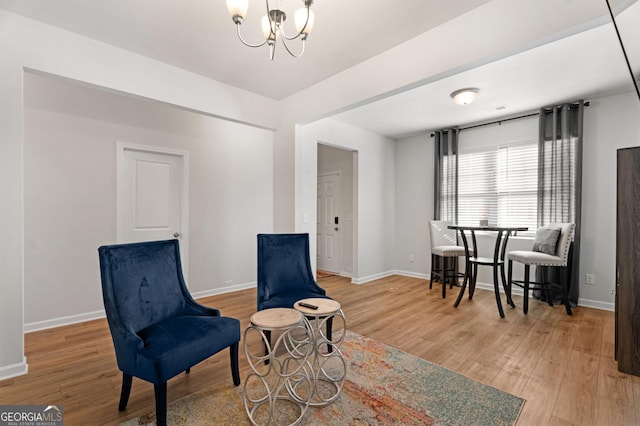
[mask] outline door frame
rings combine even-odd
[[[342,175],[340,171],[333,171],[322,173],[317,174],[317,183],[321,177],[332,176],[337,176],[338,186],[339,192],[338,196],[340,205],[340,209],[342,209]],[[337,234],[336,237],[338,241],[337,247],[338,253],[337,259],[338,267],[338,271],[335,271],[336,274],[342,274],[342,251],[343,251],[341,234]],[[344,218],[340,210],[339,215],[341,222],[338,226],[342,228]],[[316,269],[321,269],[318,264],[320,262],[316,262]],[[318,222],[316,225],[316,235],[318,232]],[[316,217],[318,218],[318,215],[316,211]],[[316,210],[318,206],[316,202]],[[316,238],[316,246],[317,244],[317,236]],[[316,253],[316,257],[319,255]]]
[[[116,240],[119,244],[124,241],[124,236],[123,219],[124,211],[123,207],[125,204],[123,186],[125,181],[124,176],[125,170],[124,166],[125,158],[125,150],[177,156],[182,159],[181,218],[181,228],[180,249],[183,273],[186,281],[188,277],[188,264],[189,230],[188,226],[189,208],[189,195],[188,191],[189,181],[189,156],[187,151],[169,148],[134,144],[118,141],[116,145]]]
[[[341,253],[343,256],[350,250],[351,257],[350,261],[347,265],[341,260],[341,270],[339,274],[344,277],[350,277],[353,284],[360,284],[359,273],[360,268],[359,251],[359,181],[360,177],[359,170],[359,150],[345,144],[333,143],[317,140],[315,144],[315,158],[314,162],[315,170],[312,178],[314,194],[313,201],[313,211],[317,212],[317,186],[319,171],[319,159],[318,150],[321,145],[327,147],[336,149],[347,152],[351,155],[351,199],[346,203],[341,203],[341,214],[343,218],[342,223],[350,222],[351,232],[347,234],[343,231],[342,248],[344,249],[344,238],[348,235],[350,239],[350,248],[348,247]],[[344,178],[346,175],[341,172],[341,191],[345,190]],[[349,217],[344,214],[344,210],[348,204],[351,208],[351,213]],[[316,259],[317,255],[313,255],[312,259],[314,270],[318,269]],[[305,229],[311,234],[310,228],[305,228],[303,224],[301,229]],[[316,239],[317,227],[314,230],[314,239]],[[313,243],[317,246],[317,241]]]

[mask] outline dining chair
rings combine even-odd
[[[191,296],[184,282],[181,266],[178,240],[167,240],[103,246],[98,248],[104,306],[115,350],[117,364],[123,375],[119,411],[125,411],[128,402],[133,376],[154,384],[157,425],[166,425],[167,406],[167,381],[182,372],[188,373],[193,366],[226,348],[230,348],[230,360],[233,384],[239,386],[238,351],[240,336],[240,320],[221,315],[219,310],[199,304]]]
[[[442,285],[442,297],[446,299],[446,284],[449,283],[451,288],[458,283],[458,279],[463,278],[465,285],[468,278],[468,264],[465,259],[465,272],[461,274],[458,270],[458,258],[466,256],[465,247],[457,245],[456,231],[448,228],[452,221],[429,220],[429,230],[431,249],[431,267],[429,289],[432,289],[433,283],[439,281]]]
[[[513,284],[523,289],[523,313],[528,314],[528,300],[530,291],[539,290],[544,296],[549,305],[553,307],[553,298],[550,293],[550,289],[560,287],[567,314],[572,315],[568,294],[568,290],[570,283],[570,271],[569,264],[571,259],[569,255],[575,227],[575,223],[552,223],[537,230],[532,250],[528,251],[511,251],[507,252],[508,268],[508,291],[510,297]],[[560,283],[549,282],[547,270],[542,275],[542,281],[530,281],[530,266],[560,268]],[[513,280],[513,261],[524,264],[524,280]]]

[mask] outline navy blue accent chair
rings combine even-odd
[[[270,308],[293,308],[296,301],[307,298],[331,298],[326,295],[326,291],[317,284],[310,262],[309,239],[309,234],[258,234],[258,250],[257,307],[258,311]],[[326,335],[331,340],[331,319],[326,324]],[[265,337],[270,338],[268,332]]]
[[[238,319],[221,316],[219,310],[201,305],[192,298],[185,284],[182,273],[178,240],[168,240],[104,246],[98,248],[104,304],[115,350],[118,367],[123,373],[123,379],[119,410],[125,410],[129,397],[133,376],[154,384],[157,425],[166,425],[167,380],[183,372],[189,373],[191,367],[224,349],[229,348],[232,377],[234,385],[239,385],[238,352],[240,337],[240,323]]]

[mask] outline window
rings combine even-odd
[[[489,223],[504,226],[526,226],[532,235],[537,227],[538,173],[538,145],[536,141],[529,142],[486,148],[479,150],[460,152],[458,160],[458,223],[469,225],[478,225],[480,219],[487,219]]]

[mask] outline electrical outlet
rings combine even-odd
[[[409,262],[414,262],[415,259],[413,254],[409,254]]]
[[[588,285],[594,285],[595,283],[595,275],[593,274],[586,274],[586,278],[585,283]]]
[[[613,289],[610,291],[610,295],[615,296],[615,289]]]

